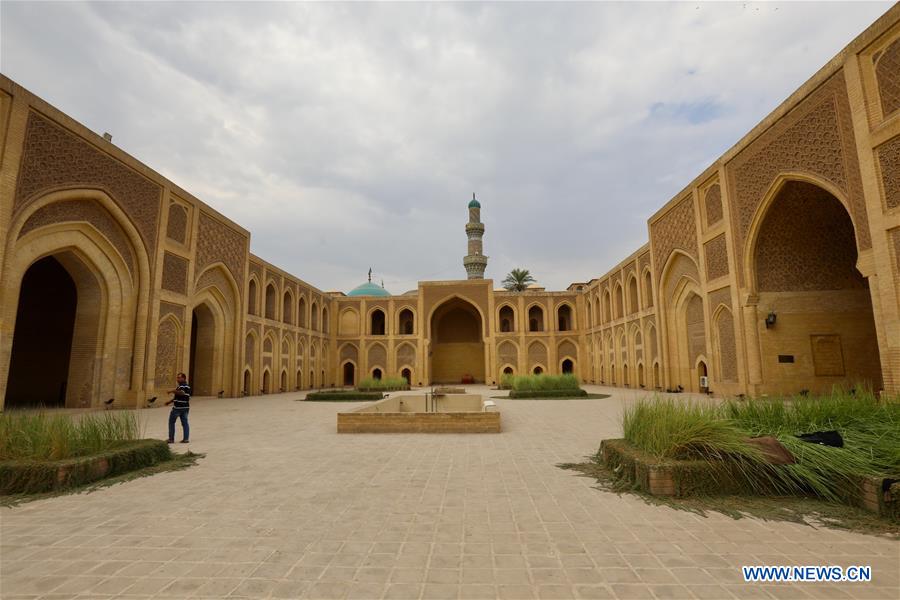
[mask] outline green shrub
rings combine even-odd
[[[405,390],[410,388],[405,378],[399,377],[390,377],[379,379],[368,377],[361,380],[356,388],[360,391],[371,391],[382,390],[386,391],[393,390]]]
[[[361,401],[379,400],[383,399],[383,393],[379,392],[363,392],[352,390],[345,391],[337,390],[336,391],[318,392],[314,392],[308,393],[305,399],[307,401],[326,401],[335,402],[348,401],[346,402]]]
[[[141,426],[135,411],[111,411],[71,416],[62,414],[7,412],[0,413],[0,460],[32,459],[37,460],[56,460],[93,454],[106,450],[124,442],[138,440],[141,436]]]
[[[587,391],[580,389],[564,389],[560,390],[511,390],[508,397],[514,399],[529,399],[552,398],[573,398],[587,396]]]
[[[555,375],[504,375],[501,379],[501,387],[517,391],[536,390],[574,390],[581,389],[578,380],[573,374]]]

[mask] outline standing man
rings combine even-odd
[[[174,394],[173,399],[166,402],[166,405],[174,404],[169,416],[168,427],[168,444],[174,443],[176,420],[180,419],[183,430],[183,438],[180,443],[189,443],[190,429],[188,419],[190,396],[191,398],[191,388],[188,383],[185,373],[181,372],[177,374],[177,387],[166,393]]]

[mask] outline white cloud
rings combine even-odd
[[[598,276],[646,241],[646,218],[738,139],[886,9],[890,3],[685,4],[408,3],[109,3],[87,4],[0,3],[0,66],[4,73],[96,131],[111,131],[117,144],[252,231],[252,251],[320,287],[347,290],[362,280],[370,265],[395,294],[414,288],[417,280],[463,277],[465,204],[474,190],[483,202],[489,275],[499,281],[512,266],[529,267],[547,288],[557,289]]]

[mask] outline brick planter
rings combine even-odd
[[[31,461],[21,460],[0,462],[0,495],[23,494],[32,494],[67,489],[163,462],[172,458],[172,453],[164,441],[146,439],[125,443],[118,447],[96,455],[52,461]]]
[[[633,447],[625,439],[610,439],[601,441],[600,456],[604,465],[619,477],[632,483],[636,489],[657,496],[668,496],[681,497],[699,495],[758,495],[735,465],[724,461],[718,464],[700,460],[661,460]],[[861,476],[856,490],[848,490],[844,500],[846,504],[858,507],[894,520],[900,519],[900,483],[891,484],[886,493],[882,490],[882,478]]]
[[[337,414],[337,433],[501,433],[500,412],[427,413],[401,413],[397,412],[367,413],[350,412]]]

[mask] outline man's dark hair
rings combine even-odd
[[[175,376],[180,377],[185,377],[183,378],[187,379],[186,374],[182,372],[180,372]]]

